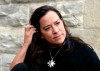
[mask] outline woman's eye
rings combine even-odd
[[[51,27],[48,27],[44,28],[44,30],[48,31],[50,28]]]
[[[61,23],[60,22],[56,22],[57,25]]]

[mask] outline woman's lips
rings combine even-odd
[[[61,37],[63,35],[59,35],[57,36],[56,36],[52,39],[56,39]]]

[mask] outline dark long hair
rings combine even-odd
[[[76,37],[72,37],[68,30],[67,31],[67,26],[66,26],[60,13],[58,10],[51,6],[45,5],[46,6],[42,6],[36,9],[33,13],[30,19],[30,24],[34,26],[37,30],[37,31],[33,36],[32,42],[31,43],[27,51],[25,61],[29,68],[29,71],[41,71],[45,70],[41,68],[45,62],[43,59],[43,53],[47,50],[46,46],[47,48],[47,42],[45,40],[41,39],[40,24],[39,20],[44,16],[47,12],[52,11],[56,12],[60,19],[62,19],[64,26],[66,30],[67,35],[66,38],[66,39],[70,39],[68,40],[73,39],[74,39],[80,42],[84,43],[81,39]]]

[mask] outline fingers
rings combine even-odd
[[[29,24],[28,23],[25,27],[26,32],[27,31],[31,30],[36,31],[36,28],[33,26]]]

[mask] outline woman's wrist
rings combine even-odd
[[[28,45],[30,44],[24,43],[22,47],[28,48],[30,46]]]

